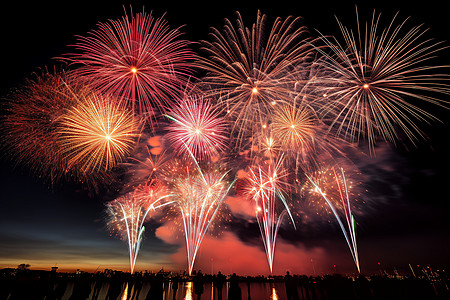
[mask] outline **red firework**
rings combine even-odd
[[[156,19],[151,15],[144,12],[133,15],[131,11],[131,16],[126,15],[120,19],[98,24],[98,30],[92,30],[87,37],[79,37],[77,42],[74,46],[80,53],[70,54],[64,59],[79,67],[74,70],[73,76],[84,78],[95,89],[102,93],[111,94],[127,99],[132,103],[133,110],[143,114],[154,115],[154,109],[164,110],[165,106],[177,95],[187,81],[187,77],[190,73],[189,62],[194,58],[194,54],[188,47],[189,41],[178,39],[182,33],[177,29],[170,29],[165,20],[161,18]]]
[[[52,183],[56,181],[66,173],[66,167],[64,159],[59,155],[57,141],[58,119],[70,108],[77,103],[77,96],[86,92],[75,81],[68,81],[65,71],[52,70],[54,72],[44,69],[41,74],[36,74],[35,78],[27,80],[25,85],[7,97],[6,102],[6,113],[3,117],[1,132],[4,137],[1,142],[2,146],[8,150],[13,159],[19,163],[27,166],[40,177],[49,178]]]

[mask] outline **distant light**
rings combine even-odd
[[[200,129],[196,129],[195,133],[196,131],[196,134],[200,134],[201,133]]]
[[[363,85],[364,90],[365,89],[369,89],[369,83],[368,85],[367,83]]]
[[[277,103],[274,101],[272,101],[271,104],[274,105]]]
[[[106,135],[105,138],[107,140],[111,140],[111,136],[110,135]]]
[[[268,126],[265,124],[263,124],[262,127],[265,128]]]
[[[136,73],[137,71],[138,70],[134,67],[132,67],[130,71],[133,73]]]
[[[258,90],[255,86],[252,90],[253,95],[254,94],[258,93]]]

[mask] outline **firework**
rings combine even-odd
[[[64,115],[58,121],[59,125],[57,142],[59,147],[59,151],[67,162],[68,168],[73,168],[79,170],[85,174],[89,174],[101,171],[106,171],[110,170],[128,154],[131,152],[140,132],[139,120],[125,107],[121,101],[111,97],[107,98],[97,95],[91,93],[80,100],[78,105],[73,107]]]
[[[173,145],[177,152],[187,153],[187,149],[194,154],[195,158],[210,158],[217,155],[226,148],[227,134],[225,122],[223,118],[219,117],[217,113],[209,102],[200,97],[189,96],[170,112],[167,116],[173,123],[166,128],[170,131],[166,137]]]
[[[274,139],[279,143],[282,150],[290,156],[294,156],[297,161],[301,161],[304,166],[311,164],[314,160],[314,156],[318,153],[315,144],[320,139],[316,137],[316,132],[320,129],[318,119],[313,115],[312,111],[304,107],[298,107],[291,105],[278,106],[273,115],[271,126]]]
[[[145,228],[144,223],[150,211],[171,203],[164,200],[170,196],[160,184],[153,184],[151,185],[139,186],[136,190],[106,204],[106,211],[109,217],[108,225],[112,232],[116,234],[128,242],[129,249],[130,265],[131,274],[133,273],[142,238]]]
[[[379,135],[386,141],[394,142],[403,134],[414,144],[419,138],[425,136],[415,121],[428,121],[436,118],[419,106],[427,102],[443,107],[447,102],[434,97],[433,94],[449,94],[447,75],[432,73],[441,66],[426,65],[441,48],[439,43],[424,39],[426,30],[419,26],[406,30],[406,20],[395,26],[395,17],[386,29],[379,30],[379,17],[374,14],[370,25],[366,23],[365,29],[360,29],[359,21],[356,35],[338,21],[345,42],[343,46],[333,39],[321,37],[331,54],[325,53],[325,50],[319,49],[325,56],[321,61],[323,72],[317,79],[317,93],[323,96],[319,103],[322,116],[331,118],[330,126],[338,134],[355,141],[362,137],[367,137],[371,150]]]
[[[259,148],[258,149],[265,157],[272,158],[276,157],[280,152],[281,149],[278,140],[274,139],[270,133],[268,136],[261,134],[259,137],[260,140],[258,144]]]
[[[130,170],[132,174],[133,179],[129,179],[135,182],[145,182],[147,183],[159,177],[159,173],[163,170],[164,166],[168,163],[169,159],[165,152],[160,152],[156,155],[152,154],[151,146],[147,145],[139,145],[135,156],[130,158]]]
[[[282,158],[275,162],[271,160],[264,162],[262,166],[254,166],[248,169],[247,183],[248,181],[246,192],[255,204],[255,212],[265,249],[270,271],[272,273],[276,240],[280,224],[287,212],[293,222],[293,220],[283,192],[288,186],[286,182],[287,172],[282,166],[283,160]],[[283,204],[283,208],[278,207],[277,203],[277,199],[281,200]]]
[[[333,213],[343,233],[358,271],[360,273],[360,269],[358,253],[356,241],[356,230],[354,217],[352,213],[349,195],[349,190],[343,169],[340,169],[340,177],[333,167],[332,172],[338,193],[339,202],[337,206],[331,197],[319,186],[318,181],[306,175],[314,188],[314,192],[319,193]],[[343,213],[346,221],[347,229],[341,219],[339,212],[338,213],[339,207]]]
[[[224,179],[228,172],[224,171],[220,168],[209,171],[202,170],[195,159],[192,153],[188,150],[195,164],[185,163],[173,164],[172,169],[171,192],[182,216],[186,244],[189,274],[192,272],[196,256],[205,234],[213,222],[222,203],[233,183],[229,183]]]
[[[4,137],[2,141],[14,159],[27,166],[41,177],[49,177],[52,183],[57,179],[65,174],[65,160],[59,155],[57,141],[58,119],[77,102],[77,95],[83,92],[76,82],[68,81],[65,71],[58,71],[50,72],[46,69],[32,80],[27,80],[26,85],[8,97],[6,105],[6,113],[3,119],[2,133]]]
[[[315,111],[310,107],[303,104],[296,104],[295,102],[290,105],[279,106],[275,109],[269,125],[267,126],[273,138],[274,144],[278,146],[279,152],[284,153],[288,161],[295,163],[294,170],[297,175],[301,169],[302,171],[309,172],[316,170],[319,166],[321,161],[328,160],[334,160],[339,157],[343,157],[347,154],[342,150],[352,148],[349,143],[329,133],[326,125],[318,117]]]
[[[288,17],[285,21],[277,17],[267,36],[265,30],[266,26],[266,16],[258,12],[256,23],[250,28],[245,27],[241,16],[237,12],[237,24],[235,28],[227,18],[223,33],[216,29],[210,34],[213,42],[203,41],[206,58],[202,58],[200,64],[208,73],[204,80],[205,84],[212,86],[212,94],[218,97],[218,103],[234,120],[233,132],[237,132],[238,141],[242,141],[248,134],[252,134],[255,120],[259,125],[266,116],[271,114],[274,106],[278,104],[289,103],[291,99],[290,91],[296,81],[290,75],[293,71],[292,66],[304,59],[310,48],[303,37],[306,31],[304,27],[298,26],[299,18]]]
[[[193,52],[187,48],[188,41],[178,39],[182,33],[177,29],[170,29],[165,20],[161,18],[156,19],[151,15],[144,12],[133,15],[131,11],[131,16],[126,15],[118,20],[111,20],[107,23],[100,23],[97,30],[91,31],[87,37],[80,37],[74,47],[81,52],[68,55],[64,59],[79,67],[74,70],[74,77],[83,78],[95,89],[104,94],[111,94],[131,101],[133,110],[143,114],[153,115],[155,108],[163,110],[169,99],[176,98],[186,82],[190,70],[189,63],[194,57]]]

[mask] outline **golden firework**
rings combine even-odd
[[[299,108],[289,105],[284,105],[277,109],[273,115],[272,130],[275,139],[281,146],[284,150],[295,150],[306,151],[311,149],[317,125],[316,119],[313,113],[308,108]]]
[[[140,121],[123,105],[121,101],[113,98],[106,99],[102,96],[91,94],[83,98],[78,105],[69,110],[69,112],[61,118],[58,139],[61,153],[67,160],[68,168],[76,168],[81,171],[87,173],[110,170],[127,155],[131,152],[136,140],[140,134]]]

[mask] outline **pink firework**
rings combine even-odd
[[[188,47],[189,41],[178,39],[182,33],[177,29],[171,29],[163,18],[154,19],[151,14],[143,12],[130,16],[126,15],[118,20],[111,20],[107,23],[100,23],[97,30],[92,30],[87,37],[79,37],[77,42],[74,46],[80,53],[70,54],[64,59],[79,67],[74,70],[74,76],[84,78],[89,85],[103,93],[116,95],[129,100],[132,104],[133,110],[152,115],[155,108],[162,110],[171,99],[177,96],[185,83],[190,72],[189,63],[194,57],[193,53]]]
[[[227,129],[224,118],[219,117],[218,113],[208,101],[200,97],[188,96],[166,116],[173,122],[166,128],[170,131],[167,135],[168,140],[173,144],[177,152],[186,153],[188,148],[196,158],[210,158],[217,155],[226,148],[227,136]]]

